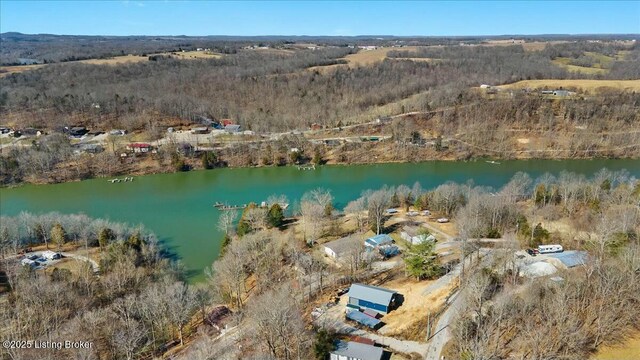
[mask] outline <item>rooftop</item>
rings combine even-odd
[[[372,237],[368,238],[365,242],[370,245],[375,246],[381,245],[393,242],[393,239],[387,234],[380,234]]]
[[[549,254],[548,256],[557,259],[564,265],[568,268],[571,268],[577,266],[586,264],[588,259],[588,253],[585,251],[580,251],[571,250],[560,253]]]
[[[365,344],[354,342],[344,342],[340,341],[337,345],[335,350],[330,353],[343,356],[349,358],[367,360],[377,360],[382,358],[384,350],[381,348]]]
[[[325,243],[323,246],[328,248],[332,250],[336,255],[338,255],[356,247],[361,244],[359,239],[352,237],[344,237],[339,239]]]
[[[363,300],[364,300],[378,304],[382,304],[389,305],[393,297],[397,292],[395,291],[379,287],[356,283],[351,285],[347,296]]]

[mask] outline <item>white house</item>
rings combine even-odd
[[[418,226],[411,226],[407,225],[409,226],[404,226],[400,234],[403,239],[413,245],[417,245],[426,241],[436,241],[435,235],[428,234],[424,231],[420,231],[422,228]]]
[[[360,240],[354,237],[345,237],[323,244],[325,254],[330,257],[336,260],[347,255],[354,250],[361,251],[362,249],[360,244]]]

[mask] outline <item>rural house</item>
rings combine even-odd
[[[330,360],[381,360],[384,352],[382,348],[357,342],[346,342],[340,341],[336,344],[336,348],[330,352]]]
[[[347,255],[354,250],[360,251],[361,249],[360,241],[356,238],[352,237],[345,237],[323,244],[325,254],[330,257],[334,259],[338,259]]]
[[[348,294],[348,300],[347,307],[358,309],[371,309],[383,313],[388,313],[395,305],[395,303],[397,292],[395,291],[379,287],[355,283],[351,285]]]
[[[426,241],[436,241],[435,237],[431,234],[427,234],[426,229],[419,226],[414,226],[408,225],[403,227],[400,236],[406,241],[414,245],[420,244]]]

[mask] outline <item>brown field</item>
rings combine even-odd
[[[607,346],[601,347],[595,355],[591,357],[591,360],[637,360],[640,355],[640,332],[636,332],[631,338],[619,345],[615,346]]]
[[[499,88],[506,89],[533,89],[554,88],[575,89],[578,91],[586,93],[596,93],[607,88],[611,88],[619,90],[640,91],[640,80],[594,80],[576,79],[566,80],[545,79],[541,80],[525,80],[514,83],[499,86]]]
[[[81,63],[97,65],[116,65],[143,62],[148,61],[148,56],[128,55],[123,56],[117,56],[112,58],[102,59],[91,59],[67,62],[60,63],[60,64],[75,63]],[[178,53],[165,53],[160,55],[170,55],[182,59],[204,59],[219,58],[223,56],[219,54],[200,51],[188,51],[190,52]],[[0,66],[0,77],[5,76],[9,74],[22,72],[37,69],[48,65],[46,64],[39,64],[35,65],[7,66]]]
[[[105,59],[95,59],[81,60],[76,62],[82,63],[98,65],[112,65],[130,63],[134,63],[148,61],[148,56],[126,55],[124,56],[119,56],[111,58]]]
[[[47,65],[42,64],[38,64],[36,65],[32,65],[10,66],[0,66],[0,77],[1,77],[14,73],[18,73],[30,70],[32,70],[40,68]]]
[[[350,54],[339,60],[346,60],[348,64],[338,64],[323,66],[316,66],[308,68],[308,70],[317,70],[324,73],[338,68],[347,66],[351,68],[362,66],[369,66],[374,64],[374,63],[382,61],[387,58],[388,52],[393,50],[404,51],[414,51],[419,48],[416,46],[407,46],[409,47],[398,48],[386,47],[373,50],[360,50],[354,54]],[[402,58],[402,60],[424,61],[431,62],[438,59],[420,58]]]
[[[554,41],[542,42],[536,41],[532,42],[518,43],[516,39],[515,43],[510,40],[493,40],[486,43],[482,44],[482,46],[502,46],[521,45],[525,51],[539,51],[544,49],[547,44],[556,44],[565,43],[568,41]]]

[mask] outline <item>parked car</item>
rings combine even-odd
[[[31,260],[35,260],[39,258],[39,256],[34,254],[32,255],[27,256],[27,259]]]
[[[449,221],[449,219],[447,218],[438,218],[437,221],[439,223],[448,223]]]

